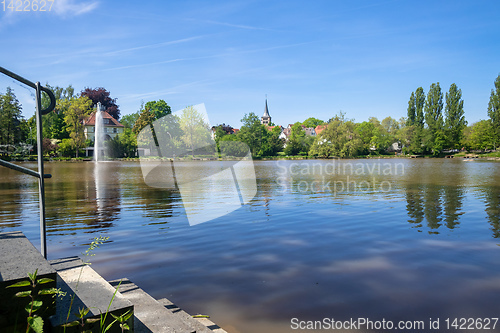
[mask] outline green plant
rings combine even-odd
[[[106,328],[106,332],[115,322],[118,322],[122,331],[122,333],[126,331],[125,330],[129,331],[131,329],[130,328],[127,322],[129,318],[133,315],[133,311],[131,309],[120,316],[118,316],[111,314],[112,317],[116,319]]]
[[[126,330],[130,330],[127,320],[133,315],[133,311],[130,310],[119,316],[117,316],[109,312],[112,303],[121,284],[121,280],[116,289],[105,313],[100,313],[100,319],[92,318],[84,318],[89,313],[90,309],[88,308],[79,309],[78,313],[74,313],[78,319],[72,322],[68,322],[71,313],[71,309],[74,301],[75,295],[72,295],[71,300],[66,319],[67,323],[63,325],[64,331],[69,327],[79,326],[82,333],[93,332],[92,330],[88,330],[89,326],[99,321],[100,332],[103,333],[107,332],[114,324],[118,322],[122,331]],[[99,237],[95,237],[87,249],[83,254],[87,258],[96,255],[92,252],[109,239],[110,238],[101,236]],[[82,266],[75,288],[77,288],[85,265],[91,265],[89,258],[83,261],[84,266]],[[108,312],[115,320],[105,327]]]
[[[85,317],[88,313],[91,310],[87,308],[80,308],[77,314],[76,312],[75,315],[78,319],[78,320],[68,323],[63,325],[64,329],[64,330],[68,327],[80,326],[81,332],[84,333],[92,333],[92,330],[84,330],[85,326],[87,326],[96,322],[100,319],[86,318]]]
[[[30,302],[26,305],[25,310],[28,314],[26,332],[32,330],[37,333],[43,333],[44,320],[39,314],[48,306],[43,303],[39,296],[46,295],[51,295],[54,297],[65,294],[56,288],[39,289],[40,285],[54,282],[54,280],[49,278],[43,278],[37,279],[38,269],[33,273],[28,273],[29,280],[23,280],[7,287],[8,288],[19,288],[31,286],[31,290],[20,291],[14,295],[19,298],[30,297]]]

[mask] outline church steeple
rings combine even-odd
[[[265,105],[265,109],[264,114],[261,118],[261,124],[265,125],[269,125],[271,122],[271,118],[269,114],[267,100],[267,94],[266,96]]]

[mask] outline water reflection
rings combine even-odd
[[[492,230],[494,238],[500,238],[500,188],[497,186],[491,186],[484,189],[484,198],[486,202],[486,208],[487,218]]]
[[[324,317],[347,318],[357,316],[373,318],[426,320],[430,317],[494,317],[498,307],[500,276],[498,261],[500,226],[500,168],[494,162],[472,162],[427,159],[384,161],[384,163],[404,163],[405,174],[375,175],[376,182],[390,181],[391,192],[369,191],[329,191],[305,185],[324,181],[347,181],[347,175],[302,172],[307,165],[283,161],[280,168],[273,161],[256,161],[258,194],[251,204],[209,223],[189,227],[179,193],[149,187],[144,183],[138,163],[112,162],[99,165],[92,163],[47,163],[48,171],[55,176],[46,182],[49,225],[49,254],[52,258],[80,254],[94,235],[86,233],[98,231],[110,236],[113,242],[102,247],[93,261],[95,269],[109,279],[127,276],[158,298],[169,297],[190,312],[209,313],[219,325],[241,332],[289,332],[291,317],[320,320]],[[38,232],[38,198],[36,180],[0,170],[0,231],[10,231],[14,228]],[[351,173],[349,181],[371,181],[374,175]],[[318,166],[316,170],[321,170],[326,161],[304,161]],[[378,162],[357,160],[353,162],[371,166]],[[255,322],[265,322],[264,326],[257,328]],[[30,239],[38,244],[38,235]]]
[[[460,223],[459,218],[465,212],[461,211],[465,195],[463,187],[446,185],[420,185],[414,184],[406,187],[405,191],[406,207],[409,219],[408,222],[412,224],[420,233],[424,228],[424,223],[429,230],[427,231],[432,234],[439,234],[438,230],[442,225],[451,230],[459,226]]]
[[[88,188],[88,198],[91,200],[95,200],[95,210],[93,216],[94,221],[89,224],[99,229],[107,229],[113,226],[112,221],[118,219],[121,209],[121,202],[119,173],[119,164],[103,162],[94,162],[94,185],[95,189],[93,192],[90,186]]]
[[[113,221],[119,219],[121,210],[120,175],[120,168],[118,163],[91,163],[79,163],[70,168],[61,167],[48,163],[47,169],[55,168],[52,173],[55,175],[51,180],[46,182],[46,200],[47,204],[46,213],[49,233],[64,234],[72,234],[81,229],[86,233],[101,232],[113,227]]]

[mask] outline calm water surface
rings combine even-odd
[[[393,159],[387,160],[305,161],[261,161],[255,163],[258,193],[251,203],[225,216],[199,225],[189,226],[179,193],[150,187],[144,183],[139,162],[46,163],[46,171],[54,176],[46,181],[49,259],[82,254],[95,236],[110,236],[110,241],[100,247],[92,258],[93,268],[107,279],[127,277],[157,298],[167,297],[189,312],[210,314],[214,321],[231,332],[292,332],[290,319],[321,320],[326,317],[344,320],[361,317],[373,320],[424,320],[427,329],[429,318],[439,319],[443,331],[445,318],[467,317],[500,317],[500,163],[491,161],[466,162],[459,160],[429,159],[416,160]],[[0,168],[0,232],[20,230],[39,247],[39,225],[37,183],[30,177],[5,168]],[[36,170],[36,164],[23,164]]]

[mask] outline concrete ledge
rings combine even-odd
[[[202,332],[193,328],[180,318],[164,307],[148,294],[129,280],[127,279],[121,279],[122,282],[118,289],[122,295],[128,299],[134,306],[135,311],[134,328],[134,332],[138,333],[197,333]],[[118,287],[120,280],[110,281],[111,286]]]
[[[14,295],[20,291],[31,290],[30,286],[19,288],[5,288],[23,280],[28,280],[28,273],[33,273],[38,269],[37,279],[44,278],[49,278],[55,281],[43,285],[43,289],[56,287],[56,271],[48,263],[21,231],[0,233],[0,328],[5,329],[7,332],[11,326],[15,326],[16,316],[19,312],[25,314],[24,307],[30,301],[26,298],[15,298]],[[47,316],[53,315],[55,311],[51,295],[45,295],[38,298],[43,302],[44,306],[49,306],[43,314]]]
[[[227,333],[226,331],[207,318],[195,318],[193,317],[166,298],[164,298],[157,300],[160,304],[171,311],[176,315],[180,317],[184,320],[188,322],[197,329],[197,332],[214,333]]]
[[[56,271],[49,264],[41,254],[25,236],[21,231],[0,233],[0,287],[8,281],[8,286],[16,281],[25,279],[28,277],[27,273],[34,273],[38,268],[38,277],[49,277],[49,274],[54,280]]]
[[[57,282],[57,286],[67,293],[63,300],[56,303],[56,314],[51,319],[51,323],[55,328],[65,323],[77,320],[76,314],[81,307],[91,309],[85,318],[99,318],[108,311],[115,315],[120,315],[130,310],[133,310],[133,305],[124,297],[118,291],[115,295],[115,289],[88,265],[85,265],[81,259],[77,257],[70,257],[70,258],[51,260],[50,263],[53,268],[57,270],[58,277]],[[108,315],[106,323],[109,323],[114,320],[112,316]],[[133,327],[133,317],[130,318],[129,325]],[[114,328],[120,331],[117,324]],[[69,317],[67,312],[70,307]],[[67,328],[65,332],[71,332]]]

